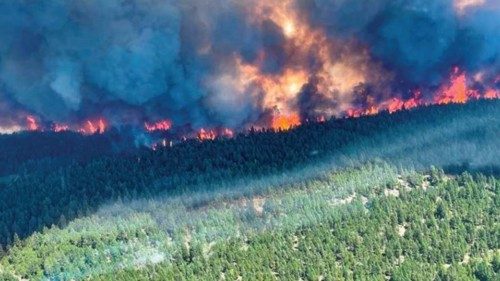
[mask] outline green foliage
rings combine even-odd
[[[436,169],[440,177],[436,184],[430,184],[431,177],[409,171],[402,172],[383,164],[371,164],[362,167],[290,181],[265,180],[246,183],[246,188],[253,191],[236,194],[224,187],[209,193],[192,192],[146,200],[119,202],[106,207],[93,216],[72,221],[64,228],[54,227],[15,243],[1,261],[0,267],[16,275],[34,280],[69,280],[73,279],[104,280],[219,280],[223,277],[227,280],[271,280],[275,278],[282,280],[383,280],[496,280],[498,273],[499,230],[497,219],[500,215],[498,192],[499,180],[491,177],[463,175],[455,178],[449,177]],[[406,179],[423,178],[421,185],[413,187]],[[264,182],[270,184],[265,188],[254,187]]]
[[[4,272],[0,272],[0,281],[17,281],[19,280],[12,275],[12,274]]]
[[[237,180],[243,181],[286,173],[293,176],[306,167],[311,167],[309,173],[358,165],[379,158],[401,167],[429,168],[431,164],[445,167],[454,171],[463,166],[493,172],[499,167],[500,111],[499,101],[479,101],[465,105],[433,106],[393,114],[383,113],[376,116],[351,119],[337,119],[322,123],[309,123],[288,132],[256,131],[238,135],[233,139],[221,139],[203,142],[190,140],[156,151],[138,149],[128,153],[113,153],[115,147],[120,147],[120,136],[111,131],[109,135],[84,137],[70,132],[60,134],[48,133],[0,135],[0,175],[7,173],[15,174],[0,179],[0,225],[0,245],[11,245],[15,233],[23,238],[52,225],[64,226],[68,221],[95,213],[104,203],[156,197],[160,194],[176,194],[197,189],[209,192],[213,186],[226,185]],[[431,172],[431,182],[439,181],[442,175]],[[409,185],[418,185],[421,180],[417,177],[409,181]],[[480,165],[461,165],[470,160]],[[389,185],[395,186],[396,180]]]
[[[499,174],[500,101],[480,101],[465,105],[433,106],[415,110],[355,119],[338,119],[319,124],[311,123],[287,132],[253,131],[233,138],[202,142],[190,140],[156,151],[141,149],[123,152],[113,140],[117,135],[84,137],[69,132],[59,135],[49,133],[0,135],[0,272],[4,278],[28,278],[32,280],[217,280],[222,279],[267,280],[276,278],[284,280],[359,280],[391,278],[395,280],[495,280],[499,273],[499,184],[496,178],[467,173],[451,177],[442,169],[430,166],[444,167],[448,173],[466,170]],[[411,169],[429,170],[428,174],[414,173]]]

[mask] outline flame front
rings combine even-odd
[[[105,120],[102,118],[100,118],[96,120],[87,120],[78,130],[80,133],[89,135],[96,134],[101,134],[105,132],[107,128],[107,124]]]
[[[27,130],[32,131],[37,131],[41,129],[41,127],[37,118],[31,115],[26,116]]]
[[[169,120],[160,120],[160,121],[149,123],[151,122],[145,122],[144,125],[145,130],[149,132],[160,131],[166,131],[170,130],[172,126],[172,122]]]
[[[201,141],[210,140],[214,140],[220,137],[227,138],[233,138],[234,136],[234,131],[228,128],[207,129],[203,128],[199,130],[197,134],[197,138]]]
[[[467,86],[466,75],[465,73],[460,73],[459,69],[455,68],[453,74],[451,78],[450,85],[444,85],[443,89],[436,95],[435,102],[439,104],[456,103],[465,103],[469,98],[472,94]]]
[[[69,125],[63,124],[57,124],[57,123],[52,126],[52,130],[55,132],[60,132],[69,131],[70,129]]]
[[[234,55],[233,62],[236,67],[235,75],[231,76],[232,81],[228,85],[232,87],[232,92],[241,93],[252,92],[256,95],[262,95],[261,101],[263,109],[274,114],[278,110],[282,116],[273,116],[270,122],[264,125],[268,127],[285,129],[300,124],[302,120],[299,104],[302,92],[309,86],[314,87],[316,95],[323,99],[331,101],[335,100],[337,104],[315,110],[315,117],[338,115],[349,107],[348,104],[356,98],[352,95],[354,88],[368,81],[368,76],[372,80],[381,80],[391,76],[377,64],[372,62],[366,49],[349,42],[338,42],[328,38],[324,30],[317,28],[312,28],[297,11],[294,7],[295,2],[290,0],[282,1],[259,1],[253,6],[249,8],[250,19],[255,26],[266,24],[281,31],[285,42],[282,49],[276,46],[272,46],[261,52],[255,60],[251,62],[246,61],[241,57]],[[285,56],[283,67],[277,71],[266,71],[266,64],[277,57]],[[227,75],[223,74],[227,81]]]
[[[273,115],[271,128],[275,129],[276,130],[288,130],[301,124],[300,116],[296,114],[292,113],[293,114],[285,115],[279,114],[275,116],[274,117]]]
[[[56,132],[75,131],[86,134],[103,133],[111,127],[131,127],[155,135],[212,139],[222,136],[231,138],[235,133],[253,128],[268,128],[284,131],[311,121],[322,122],[332,117],[357,117],[387,111],[391,113],[428,104],[464,103],[478,98],[493,99],[500,97],[500,81],[495,39],[499,36],[495,18],[500,8],[495,1],[485,0],[419,1],[398,1],[388,4],[383,1],[360,1],[353,3],[341,1],[263,0],[187,1],[156,1],[141,6],[146,10],[139,13],[125,4],[113,6],[127,16],[92,31],[103,37],[89,38],[81,42],[101,42],[103,46],[76,46],[52,50],[47,46],[39,46],[40,57],[29,58],[7,46],[0,50],[0,61],[5,62],[0,78],[7,94],[0,93],[0,109],[10,115],[0,120],[0,132],[52,130]],[[29,31],[40,36],[40,42],[67,42],[55,35],[72,34],[91,27],[82,21],[64,25],[80,29],[57,33],[48,33],[35,27]],[[71,6],[71,14],[87,15],[87,5]],[[26,86],[15,83],[24,77],[35,80],[32,85]],[[129,29],[120,29],[119,34],[112,28],[127,22]],[[46,70],[47,75],[35,74],[29,69]],[[24,4],[18,4],[33,13],[39,12]],[[21,30],[15,30],[11,34],[26,34]],[[98,19],[105,23],[109,21],[107,17]],[[31,103],[30,96],[37,96]]]

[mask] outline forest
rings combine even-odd
[[[300,181],[286,182],[275,180],[265,188],[259,188],[259,182],[246,185],[258,189],[244,194],[234,194],[228,188],[205,194],[191,193],[154,199],[115,203],[90,216],[77,219],[64,225],[45,228],[24,240],[16,239],[0,261],[4,279],[28,278],[34,280],[381,280],[497,280],[500,273],[499,190],[500,180],[490,176],[464,174],[457,176],[448,176],[442,170],[434,168],[424,174],[409,170],[399,170],[385,163],[375,162],[361,167],[326,173]]]
[[[250,130],[234,137],[204,141],[193,139],[154,151],[145,147],[125,144],[118,130],[103,135],[83,136],[73,133],[23,133],[0,136],[0,238],[1,250],[0,273],[4,279],[28,278],[32,280],[152,280],[238,280],[340,280],[386,279],[397,280],[496,280],[500,270],[498,178],[500,174],[500,100],[482,100],[463,105],[429,106],[390,114],[385,112],[375,116],[335,119],[320,123],[307,123],[288,131]]]

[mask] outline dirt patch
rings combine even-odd
[[[406,225],[398,225],[397,228],[397,232],[400,237],[403,237],[405,235],[407,228],[406,230]]]
[[[460,264],[464,265],[469,264],[471,258],[469,253],[466,253],[463,259],[460,263]]]
[[[356,198],[357,194],[355,193],[354,193],[348,197],[343,199],[335,198],[332,201],[332,205],[336,206],[337,205],[343,205],[352,203],[352,201]]]
[[[253,198],[253,206],[255,210],[258,215],[262,215],[264,208],[263,210],[264,203],[265,205],[266,199],[263,197],[257,197]]]
[[[364,206],[366,206],[366,205],[369,201],[369,199],[367,197],[363,196],[361,196],[361,201]]]
[[[391,196],[398,197],[400,196],[400,191],[395,189],[385,189],[384,191],[384,195],[387,197]]]

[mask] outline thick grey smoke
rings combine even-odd
[[[299,6],[305,13],[313,24],[325,28],[331,37],[355,37],[368,45],[374,58],[382,61],[388,69],[393,70],[406,85],[422,87],[439,85],[449,74],[450,67],[459,66],[471,72],[485,69],[492,75],[498,75],[500,68],[500,4],[495,0],[467,1],[472,4],[477,2],[477,6],[472,5],[460,11],[457,6],[464,0],[368,0],[298,0]]]
[[[244,63],[254,63],[263,58],[259,64],[260,72],[266,74],[280,74],[288,61],[293,60],[293,52],[287,49],[284,31],[271,18],[256,22],[251,8],[262,1],[256,0],[217,0],[213,1],[193,0],[182,1],[170,0],[55,0],[47,1],[5,0],[0,3],[0,125],[9,125],[29,112],[47,121],[72,123],[101,114],[113,123],[141,124],[144,120],[171,119],[175,125],[196,128],[204,126],[223,126],[238,128],[256,122],[269,109],[262,106],[264,93],[251,87],[239,88],[230,81],[236,80],[235,57],[241,58]],[[500,71],[500,8],[491,1],[458,13],[455,1],[447,0],[392,1],[384,0],[293,0],[295,9],[314,27],[321,29],[338,42],[354,42],[366,46],[372,59],[394,75],[393,88],[404,89],[416,87],[437,87],[455,65],[472,72],[483,70],[490,81]],[[335,102],[321,98],[302,97],[307,106],[300,110],[308,112]]]
[[[182,85],[187,83],[180,70],[180,13],[171,1],[67,1],[58,0],[54,1],[5,1],[1,3],[0,29],[2,34],[1,63],[1,77],[4,90],[9,93],[10,97],[30,110],[50,119],[63,119],[90,106],[98,106],[107,102],[119,101],[131,105],[142,105],[154,98],[170,92],[171,85]]]

